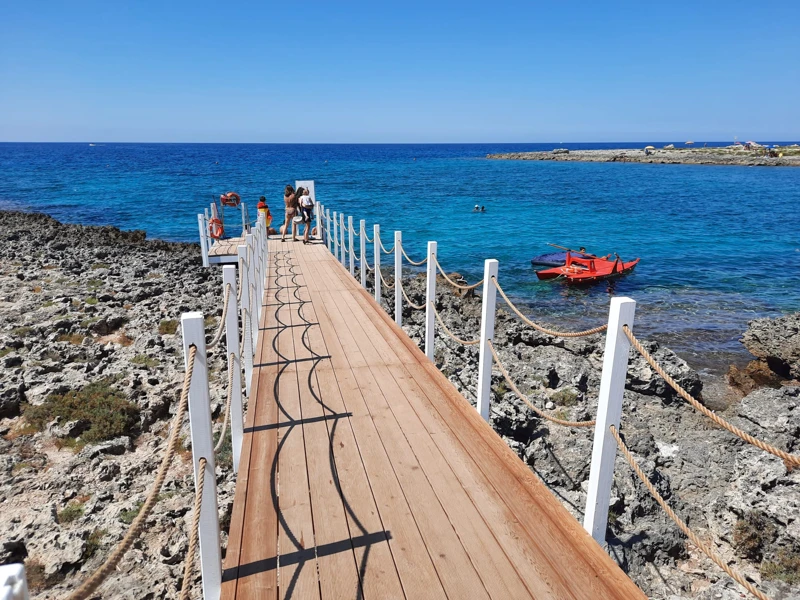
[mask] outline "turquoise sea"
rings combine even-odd
[[[694,366],[720,372],[728,363],[747,360],[738,340],[749,319],[800,310],[800,168],[735,167],[485,160],[486,153],[552,149],[560,144],[385,145],[87,144],[0,144],[0,208],[42,211],[68,223],[111,224],[127,229],[145,229],[151,238],[197,241],[197,213],[222,192],[235,190],[253,207],[262,193],[274,208],[280,206],[283,186],[298,179],[315,179],[318,198],[328,206],[381,225],[387,245],[392,244],[392,230],[402,230],[406,249],[413,258],[423,258],[426,240],[438,240],[441,264],[475,282],[481,275],[485,258],[500,260],[500,282],[538,318],[568,328],[604,322],[610,295],[629,295],[638,301],[635,330],[673,347]],[[572,288],[561,282],[537,282],[529,258],[548,251],[548,242],[643,259],[633,275],[587,288]],[[570,148],[641,148],[644,144],[564,144]],[[486,205],[486,214],[471,213],[474,204]]]

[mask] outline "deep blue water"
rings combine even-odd
[[[90,144],[0,144],[0,207],[42,211],[66,222],[115,225],[125,229],[145,229],[150,237],[196,241],[196,214],[223,191],[236,190],[252,207],[262,193],[274,208],[281,204],[283,186],[298,179],[316,179],[318,199],[330,207],[372,222],[380,222],[388,246],[395,228],[403,231],[405,248],[413,258],[423,258],[426,240],[438,240],[441,264],[473,281],[481,276],[484,258],[500,260],[500,281],[507,290],[530,305],[531,313],[556,325],[576,327],[605,320],[610,294],[629,295],[638,301],[636,329],[673,347],[695,365],[721,369],[727,361],[745,359],[737,340],[750,318],[800,310],[800,169],[485,160],[488,152],[552,149],[559,144],[360,145]],[[585,289],[570,288],[561,282],[538,283],[529,263],[531,256],[548,251],[547,242],[586,247],[599,254],[618,252],[625,260],[638,256],[643,260],[631,277]],[[570,148],[643,147],[639,144],[564,144]],[[475,203],[487,206],[485,215],[470,212]]]

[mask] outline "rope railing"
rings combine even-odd
[[[245,260],[240,257],[238,263],[238,273],[237,296],[237,303],[241,303],[242,292],[243,288],[242,284],[243,280],[243,273],[245,264]]]
[[[435,254],[433,254],[433,259],[437,267],[441,274],[448,283],[454,287],[458,289],[465,290],[470,290],[475,289],[483,284],[482,280],[474,284],[470,285],[462,285],[457,283],[448,277],[444,270],[440,264]]]
[[[619,448],[626,460],[652,496],[670,518],[693,543],[707,556],[733,579],[760,600],[769,600],[769,598],[752,585],[740,574],[728,566],[723,559],[702,541],[672,509],[651,483],[634,458],[615,427],[611,425],[610,430]]]
[[[188,600],[191,587],[191,573],[194,565],[199,536],[199,521],[202,508],[202,500],[204,487],[205,469],[207,462],[206,457],[201,457],[198,462],[198,482],[196,488],[192,526],[187,553],[184,565],[183,580],[183,584],[180,597],[181,600]]]
[[[552,336],[569,338],[586,336],[598,333],[607,330],[608,326],[607,324],[583,331],[573,332],[569,332],[553,330],[544,327],[532,321],[519,311],[519,310],[508,297],[503,290],[496,278],[492,277],[494,283],[498,291],[506,303],[513,312],[528,325],[541,332]]]
[[[591,427],[596,425],[596,420],[582,421],[571,421],[558,418],[547,413],[535,406],[526,395],[521,392],[511,378],[501,361],[491,340],[486,340],[494,360],[505,380],[509,385],[514,393],[521,398],[534,413],[547,420],[563,426],[574,427]]]
[[[215,453],[219,451],[225,439],[233,394],[234,368],[234,363],[235,355],[232,351],[229,355],[228,366],[228,372],[229,374],[227,390],[227,398],[223,423],[219,439],[214,449]],[[241,373],[239,375],[241,378]]]
[[[410,264],[416,266],[420,266],[426,264],[428,260],[427,256],[426,258],[421,261],[413,261],[408,255],[403,247],[401,245],[401,251],[403,255]]]
[[[643,346],[626,325],[622,327],[631,344],[642,356],[645,360],[678,394],[698,411],[726,430],[748,443],[780,458],[788,465],[800,466],[800,456],[790,454],[750,435],[717,415],[698,401],[673,379],[657,362]]]
[[[432,300],[430,304],[436,318],[443,329],[448,336],[457,342],[463,345],[467,346],[476,345],[480,343],[480,339],[470,340],[464,340],[456,336],[447,326],[442,319]]]
[[[196,346],[191,345],[182,390],[176,414],[173,420],[172,428],[164,457],[163,457],[154,483],[145,501],[123,539],[100,567],[76,590],[69,596],[67,600],[87,600],[94,592],[116,568],[116,566],[138,537],[142,530],[146,521],[159,498],[160,492],[172,461],[176,452],[180,436],[180,432],[188,404],[188,399],[197,351]]]
[[[379,238],[378,242],[381,249],[383,253],[387,254],[387,255],[392,253],[394,251],[395,245],[393,244],[391,248],[387,249],[386,248],[383,244],[381,240]]]
[[[369,237],[365,232],[364,236],[367,243],[373,243],[374,241],[374,235],[373,238],[369,238]]]
[[[425,309],[425,304],[420,305],[414,304],[410,299],[402,285],[402,280],[401,282],[400,289],[402,294],[409,306],[417,310],[421,310]]]
[[[389,284],[383,276],[383,275],[380,269],[378,271],[380,278],[384,285],[387,289],[392,289],[394,288],[394,284]]]
[[[218,328],[214,335],[213,339],[207,344],[207,348],[213,348],[219,343],[225,330],[225,321],[228,309],[231,292],[231,285],[227,284],[225,288],[225,293],[223,309]]]

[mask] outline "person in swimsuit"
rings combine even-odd
[[[303,218],[304,230],[303,241],[304,245],[309,243],[309,237],[313,215],[314,203],[313,199],[310,197],[308,189],[304,189],[302,194],[299,199],[299,206],[301,214]]]
[[[284,192],[285,214],[285,222],[281,229],[281,241],[285,243],[285,236],[291,226],[292,233],[292,241],[296,241],[297,226],[293,221],[294,216],[297,214],[298,200],[298,194],[296,193],[291,185],[287,185]]]

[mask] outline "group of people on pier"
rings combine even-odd
[[[314,201],[307,188],[300,187],[295,191],[292,185],[287,185],[284,192],[285,216],[285,223],[280,227],[281,235],[281,241],[285,242],[287,233],[291,227],[291,237],[292,241],[297,241],[297,235],[299,226],[304,224],[303,243],[306,244],[310,242],[311,228],[314,209]]]

